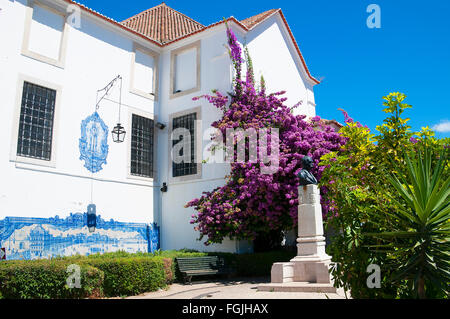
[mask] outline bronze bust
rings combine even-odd
[[[304,156],[302,159],[302,168],[300,172],[299,172],[297,176],[299,179],[300,185],[303,186],[311,184],[317,185],[317,181],[313,174],[309,171],[313,168],[313,162],[312,158],[308,156]]]

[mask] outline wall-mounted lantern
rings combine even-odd
[[[121,124],[120,122],[121,106],[122,84],[122,77],[119,75],[111,81],[106,87],[97,91],[96,104],[96,111],[99,107],[99,105],[102,100],[107,96],[117,80],[120,80],[119,103],[118,121],[117,124],[111,132],[112,134],[113,142],[119,143],[123,142],[125,138],[126,132],[124,128]],[[98,94],[103,91],[105,92],[103,96],[99,99],[98,98]]]
[[[160,189],[162,193],[163,192],[167,192],[168,188],[167,185],[168,184],[164,182],[162,188]]]
[[[123,126],[119,123],[117,123],[117,124],[112,131],[112,135],[113,141],[117,143],[121,143],[124,142],[126,132]]]
[[[118,120],[117,124],[112,131],[113,141],[117,143],[121,143],[123,142],[125,138],[126,132],[124,128],[120,123],[121,104],[122,86],[122,78],[119,74],[118,78],[120,79],[120,83],[119,102],[119,109]]]
[[[87,226],[89,230],[91,233],[95,231],[96,225],[97,216],[96,215],[96,205],[94,204],[89,204],[87,208]]]

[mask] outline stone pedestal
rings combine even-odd
[[[273,264],[271,272],[271,284],[260,285],[257,290],[264,291],[322,292],[332,293],[337,291],[335,290],[328,271],[331,259],[325,252],[325,240],[323,228],[322,212],[320,202],[320,193],[317,185],[299,186],[298,227],[297,250],[297,256],[290,260],[290,262],[278,263]]]

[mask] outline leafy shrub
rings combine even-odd
[[[73,298],[79,298],[98,297],[102,296],[104,275],[100,270],[88,265],[80,265],[81,271],[81,288],[69,288],[67,285],[67,279],[70,274],[66,271],[71,262],[63,260],[40,260],[26,261],[22,260],[18,261],[5,261],[0,264],[0,294],[2,298],[21,299],[27,299],[34,298],[38,299]]]
[[[165,257],[169,257],[174,259],[178,257],[190,257],[213,256],[217,256],[225,261],[226,266],[233,268],[235,271],[233,275],[245,277],[243,276],[253,277],[270,275],[272,264],[276,262],[283,262],[288,261],[296,255],[295,252],[281,250],[257,253],[240,254],[220,252],[200,252],[193,250],[180,250],[178,251],[172,250],[170,251],[164,251],[160,254]],[[173,268],[176,275],[176,279],[180,280],[181,277],[174,262]]]
[[[149,259],[162,258],[166,285],[176,281],[180,282],[182,277],[174,258],[212,256],[217,256],[224,259],[226,265],[236,270],[233,275],[253,277],[270,275],[271,267],[274,262],[288,261],[294,257],[296,253],[289,251],[276,251],[257,253],[241,254],[218,252],[200,252],[195,250],[183,249],[181,250],[173,250],[161,251],[154,253],[137,253],[133,254],[122,252],[89,255],[85,260],[91,265],[102,269],[105,273],[105,295],[110,296],[116,295],[120,289],[122,295],[132,294],[129,292],[124,292],[121,287],[128,284],[130,280],[117,280],[117,273],[111,274],[107,268],[99,266],[100,261],[110,263],[112,263],[123,258],[132,259]],[[111,281],[116,282],[114,290],[106,287],[112,285]],[[145,291],[139,288],[137,293],[141,293]],[[151,290],[145,287],[146,291],[151,291]]]
[[[99,253],[93,254],[86,256],[82,256],[80,257],[85,257],[89,259],[108,259],[125,258],[133,256],[133,257],[142,256],[153,256],[149,253],[139,253],[141,252],[131,254],[124,251],[117,251],[115,252]]]
[[[165,277],[166,284],[170,284],[173,283],[176,277],[175,276],[175,263],[173,259],[165,258],[163,258],[163,265],[164,269]]]
[[[217,256],[224,259],[226,266],[230,267],[234,269],[234,276],[243,276],[253,277],[270,275],[271,267],[273,263],[287,261],[291,259],[295,256],[295,253],[290,251],[274,251],[257,253],[241,254],[218,252],[200,252],[195,250],[185,249],[180,250],[174,250],[160,251],[154,254],[144,254],[148,257],[157,256],[163,257],[172,261],[170,264],[171,272],[166,271],[166,276],[167,284],[176,281],[180,282],[182,277],[176,264],[175,258],[211,256]],[[121,252],[123,253],[118,255],[131,257],[142,254],[130,254]],[[91,255],[90,258],[98,258],[102,256]],[[103,255],[112,256],[109,253]],[[169,276],[172,276],[172,280],[170,280]],[[105,277],[108,275],[105,272]]]
[[[437,165],[432,166],[432,154],[426,147],[423,152],[419,151],[416,157],[411,158],[405,153],[405,160],[408,169],[406,175],[396,174],[386,176],[402,197],[401,201],[392,200],[396,208],[393,212],[387,212],[396,222],[385,231],[366,235],[382,239],[382,243],[378,247],[384,249],[391,260],[391,266],[395,271],[391,281],[402,280],[407,281],[412,292],[422,299],[428,296],[437,297],[445,297],[449,295],[450,272],[449,238],[450,234],[450,176],[445,177],[442,173],[448,163],[448,151],[440,153]],[[402,170],[394,165],[393,169],[398,172]]]
[[[174,258],[179,257],[189,257],[212,256],[217,256],[223,259],[226,266],[232,268],[234,271],[232,275],[243,277],[250,277],[269,276],[271,272],[272,263],[287,261],[291,259],[295,256],[295,253],[288,251],[274,251],[257,253],[241,254],[218,252],[211,252],[205,253],[197,252],[193,252],[186,254],[182,252],[179,256],[177,251],[173,251]],[[175,269],[176,278],[179,282],[181,275],[178,270],[178,268]]]
[[[296,254],[292,252],[288,251],[271,251],[273,252],[268,252],[248,254],[244,254],[234,255],[235,259],[236,267],[236,275],[241,276],[257,277],[258,276],[266,276],[270,275],[271,271],[272,264],[276,262],[284,262],[288,261],[293,258]]]
[[[104,258],[98,257],[84,259],[83,261],[92,266],[101,270],[104,274],[104,282],[103,287],[105,295],[111,297],[115,296],[136,295],[144,292],[155,291],[166,286],[168,282],[172,280],[173,276],[172,271],[172,262],[170,259],[158,257],[144,257],[146,256],[112,258],[108,256]]]
[[[287,261],[296,255],[288,251],[278,251],[250,254],[240,254],[217,252],[202,252],[184,249],[178,251],[172,250],[153,253],[128,253],[123,251],[85,256],[77,255],[52,259],[32,260],[8,261],[0,263],[0,298],[18,299],[23,298],[76,298],[130,296],[163,288],[175,281],[181,281],[181,276],[174,258],[181,257],[219,256],[225,260],[226,265],[233,268],[235,276],[270,276],[271,265],[275,262]],[[81,271],[81,289],[67,287],[66,282],[69,275],[66,271],[70,264],[80,265]]]
[[[81,298],[106,296],[110,297],[130,295],[134,295],[163,288],[174,280],[174,264],[171,258],[158,257],[151,254],[132,254],[121,251],[120,252],[82,256],[78,255],[57,258],[50,260],[43,259],[30,261],[26,260],[1,262],[0,267],[0,293],[2,297],[15,299],[26,298]],[[69,275],[66,271],[70,264],[80,265],[81,271],[81,288],[67,288],[66,281]]]
[[[164,258],[164,269],[166,277],[166,283],[169,284],[175,281],[181,281],[181,276],[174,260],[178,257],[196,257],[207,256],[208,254],[203,252],[199,252],[195,250],[183,249],[181,250],[169,250],[163,251],[159,250],[153,253],[144,253],[140,252],[134,253],[130,253],[123,251],[104,253],[97,253],[86,256],[76,255],[65,257],[59,257],[63,260],[71,260],[72,262],[85,263],[92,265],[96,265],[96,260],[115,260],[119,258],[133,258],[137,257],[146,258],[152,258],[157,257]],[[108,273],[104,275],[108,278]]]
[[[174,250],[160,251],[154,254],[171,260],[170,271],[171,269],[171,280],[168,280],[168,284],[175,281],[179,282],[182,280],[182,276],[176,264],[175,259],[175,258],[190,257],[200,257],[209,255],[206,253],[200,252],[193,250],[183,249],[178,251]]]
[[[198,257],[207,256],[208,254],[209,253],[201,252],[194,250],[183,249],[181,250],[173,250],[161,251],[156,255],[162,257],[175,259],[173,258],[192,257]]]
[[[408,165],[405,160],[404,153],[412,156],[425,146],[434,154],[429,164],[434,167],[438,160],[438,154],[448,147],[450,139],[436,139],[433,131],[423,127],[421,132],[413,133],[407,124],[409,119],[401,117],[405,110],[412,107],[404,102],[406,95],[396,92],[383,97],[384,112],[388,114],[382,125],[377,126],[378,134],[374,134],[367,128],[352,119],[344,112],[346,125],[338,132],[348,141],[339,151],[326,154],[321,159],[321,165],[326,166],[319,184],[328,189],[326,196],[330,209],[326,226],[334,232],[326,252],[331,255],[334,265],[332,272],[335,285],[350,291],[353,298],[410,298],[418,296],[406,278],[392,281],[399,264],[404,264],[406,248],[409,244],[401,248],[395,245],[405,244],[405,237],[392,235],[388,242],[382,238],[366,235],[370,233],[385,233],[397,230],[406,223],[393,213],[399,211],[398,203],[405,205],[401,195],[389,180],[388,176],[392,174],[407,176]],[[366,280],[368,276],[367,268],[371,263],[381,266],[381,289],[371,289],[367,287]],[[450,176],[450,166],[447,164],[441,173],[443,180]],[[429,289],[427,297],[439,297],[433,289]],[[393,255],[389,248],[395,247],[399,250]],[[400,230],[411,230],[404,227]]]

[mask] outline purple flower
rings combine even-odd
[[[244,61],[241,48],[232,30],[227,27],[229,52],[236,71],[236,78],[234,82],[234,93],[228,97],[214,90],[213,95],[205,95],[197,98],[204,98],[223,112],[221,118],[212,123],[212,127],[217,128],[225,138],[227,128],[257,129],[279,128],[280,135],[277,139],[280,149],[278,170],[272,175],[261,174],[260,163],[232,163],[230,176],[224,185],[204,194],[199,198],[189,202],[186,206],[194,208],[195,212],[191,221],[202,236],[207,238],[206,244],[219,243],[226,237],[241,239],[254,239],[258,231],[281,230],[297,225],[298,181],[295,174],[301,169],[301,158],[305,155],[312,156],[315,165],[312,172],[319,180],[324,169],[324,166],[318,166],[321,156],[331,151],[338,151],[347,140],[326,125],[316,127],[321,118],[317,116],[307,122],[304,115],[293,115],[290,108],[285,105],[286,98],[281,96],[286,92],[266,93],[263,82],[259,91],[252,78],[252,70],[248,71],[246,81],[240,79],[241,65]],[[322,198],[323,215],[328,212],[330,205]],[[326,194],[327,188],[321,186],[321,193]],[[246,51],[248,64],[250,59]],[[245,151],[248,155],[248,144]],[[270,148],[270,138],[268,142]]]
[[[227,31],[228,43],[231,57],[234,62],[239,63],[243,63],[242,55],[242,51],[240,46],[235,35],[231,29],[227,27]]]

